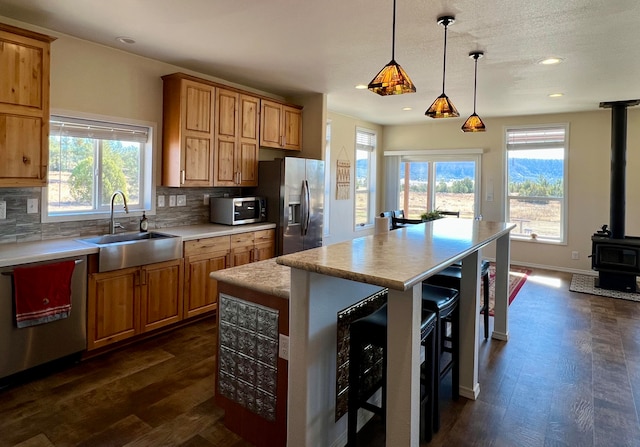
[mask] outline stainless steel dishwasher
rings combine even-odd
[[[51,322],[25,328],[16,328],[15,307],[13,295],[12,267],[0,268],[0,379],[36,366],[74,354],[86,349],[86,311],[87,263],[87,256],[78,256],[71,258],[58,259],[54,261],[24,264],[19,267],[41,265],[71,259],[76,262],[72,277],[71,290],[71,311],[69,317]]]

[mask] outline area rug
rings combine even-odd
[[[508,301],[509,305],[512,303],[519,291],[525,283],[529,274],[531,273],[531,270],[526,268],[511,266],[509,273],[509,286],[508,284],[509,297]],[[495,292],[495,263],[490,263],[489,286],[489,315],[494,316]],[[483,301],[484,293],[481,287],[481,299],[482,305],[484,305]]]
[[[589,294],[633,301],[640,302],[640,294],[597,288],[595,285],[596,276],[579,274],[573,274],[569,290],[571,291]]]

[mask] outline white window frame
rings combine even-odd
[[[332,123],[331,119],[327,119],[326,125],[325,146],[324,162],[325,172],[324,170],[325,192],[323,215],[323,234],[324,238],[330,237],[330,214],[331,192],[331,171],[330,167],[331,155],[331,135]]]
[[[373,228],[375,220],[376,210],[376,188],[377,168],[376,164],[377,154],[377,131],[362,127],[356,127],[356,131],[354,153],[354,219],[355,231]],[[357,174],[357,154],[359,150],[368,152],[368,184],[366,189],[368,192],[368,215],[366,223],[356,223],[356,208]],[[368,134],[370,144],[366,144],[365,139],[359,138],[360,134]]]
[[[471,162],[475,163],[474,194],[474,216],[478,217],[482,215],[482,204],[481,200],[482,196],[481,186],[482,160],[483,149],[479,148],[471,148],[467,149],[446,149],[402,151],[384,151],[385,161],[391,168],[386,170],[388,178],[387,181],[385,206],[387,210],[394,210],[399,209],[399,168],[401,162],[429,162],[429,179],[435,179],[435,163],[440,162]],[[434,203],[435,199],[435,187],[429,188],[429,203]]]
[[[567,245],[567,239],[568,175],[569,126],[568,122],[559,124],[531,125],[505,127],[504,135],[505,157],[505,183],[504,187],[505,203],[505,220],[510,220],[510,200],[513,199],[533,201],[543,199],[560,203],[560,235],[559,239],[538,237],[534,238],[526,235],[515,234],[511,232],[510,237],[512,240],[553,244],[558,245]],[[549,197],[532,197],[513,196],[509,194],[509,172],[508,153],[510,149],[526,150],[529,149],[546,149],[548,148],[563,149],[564,156],[563,161],[563,197],[559,198]],[[519,131],[534,131],[553,130],[556,129],[564,129],[564,141],[562,145],[551,143],[538,143],[532,142],[524,143],[519,147],[509,143],[509,136],[510,132]]]
[[[144,210],[147,215],[156,215],[155,202],[155,178],[156,164],[154,154],[156,143],[157,128],[156,123],[145,121],[116,117],[56,109],[52,109],[50,115],[52,121],[59,118],[72,120],[80,122],[84,120],[97,122],[106,125],[112,124],[117,127],[119,125],[125,128],[129,126],[146,128],[148,132],[148,139],[144,145],[141,160],[141,167],[140,204],[129,207],[128,217],[141,216]],[[110,218],[110,208],[102,208],[85,212],[76,212],[62,213],[50,215],[48,204],[48,187],[43,187],[41,197],[41,219],[42,223],[51,222],[82,221]]]

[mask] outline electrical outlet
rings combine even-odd
[[[176,205],[176,196],[174,195],[170,195],[169,198],[169,207],[175,207]]]
[[[31,198],[27,199],[27,213],[30,214],[34,214],[38,212],[38,199],[36,198]]]
[[[158,196],[157,197],[157,206],[160,207],[165,207],[165,197],[164,195],[160,195]]]
[[[177,206],[186,206],[186,195],[177,195]]]
[[[0,219],[6,219],[6,201],[0,201]]]
[[[283,335],[284,334],[279,334],[279,357],[285,359],[285,360],[289,360],[289,336]]]
[[[579,252],[577,251],[572,251],[571,254],[571,259],[574,260],[579,260]]]
[[[209,205],[209,203],[210,195],[208,194],[204,194],[203,199],[203,205]]]

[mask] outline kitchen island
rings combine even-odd
[[[480,265],[480,250],[491,242],[496,241],[495,321],[493,339],[508,340],[507,303],[508,273],[510,250],[509,234],[515,224],[447,218],[416,225],[393,231],[279,257],[277,263],[291,267],[291,288],[289,302],[289,390],[288,405],[287,446],[337,446],[346,444],[346,417],[335,419],[336,313],[383,288],[388,288],[388,394],[386,428],[387,446],[419,446],[419,388],[421,281],[456,261],[462,260],[463,277],[460,293],[461,342],[460,353],[460,395],[474,400],[480,392],[478,380],[478,333],[480,298],[478,282]]]
[[[215,379],[216,404],[225,410],[224,421],[225,426],[258,447],[285,447],[287,443],[287,429],[288,359],[286,346],[289,333],[289,306],[290,268],[277,264],[273,258],[228,269],[211,272],[210,277],[218,282],[218,336],[216,350],[217,361]]]

